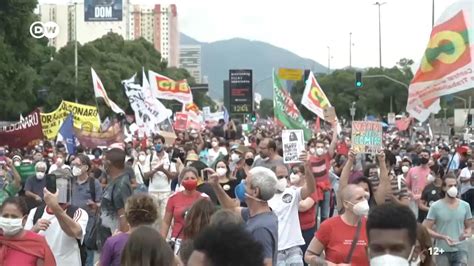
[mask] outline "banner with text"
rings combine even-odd
[[[123,5],[122,0],[112,0],[114,1],[106,0],[84,0],[84,20],[87,22],[91,22],[98,21],[96,22],[111,21],[122,21]]]
[[[4,126],[0,128],[0,146],[8,145],[11,148],[22,148],[31,145],[36,141],[42,140],[44,138],[42,129],[41,124],[40,114],[38,110],[36,110],[24,117],[21,121]]]
[[[109,146],[115,143],[122,143],[124,140],[124,135],[122,130],[119,124],[115,124],[106,131],[100,133],[96,132],[90,132],[82,131],[79,129],[75,129],[75,135],[81,145],[82,146],[88,148],[94,148],[100,146]]]
[[[301,153],[305,150],[304,139],[304,134],[303,130],[283,130],[282,132],[283,154],[284,164],[295,163],[299,163],[299,157]]]
[[[364,121],[352,121],[352,136],[351,140],[353,152],[358,153],[375,154],[383,150],[382,141],[382,122]]]
[[[66,101],[62,101],[59,107],[55,111],[48,113],[41,113],[41,123],[43,128],[43,132],[44,136],[48,139],[54,139],[57,135],[60,127],[62,123],[69,114],[69,113],[73,113],[74,119],[74,127],[78,129],[89,132],[98,132],[101,126],[97,108],[93,106],[75,103]]]
[[[235,70],[231,69],[229,72],[230,108],[229,112],[233,114],[247,114],[253,112],[253,79],[252,70]]]
[[[153,97],[170,100],[176,100],[184,104],[193,103],[193,98],[191,90],[186,80],[175,81],[165,76],[159,74],[152,71],[148,71],[150,86],[152,93]]]

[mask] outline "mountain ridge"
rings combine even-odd
[[[208,76],[209,90],[209,95],[214,98],[223,100],[223,80],[228,80],[228,73],[229,69],[253,69],[254,91],[260,93],[263,98],[272,98],[273,92],[273,87],[271,77],[273,68],[277,68],[281,67],[288,68],[311,69],[316,73],[326,72],[327,68],[313,60],[304,58],[288,50],[261,41],[244,39],[239,37],[207,43],[199,41],[183,33],[180,33],[180,45],[201,45],[201,76]]]

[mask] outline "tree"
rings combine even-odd
[[[274,113],[273,100],[267,99],[263,99],[260,103],[260,108],[258,112],[261,118],[264,118],[273,117]]]
[[[39,86],[39,79],[37,74],[41,65],[48,61],[51,51],[46,45],[46,41],[35,39],[30,35],[29,26],[38,18],[34,15],[33,11],[37,4],[37,0],[2,0],[0,3],[0,90],[3,94],[0,98],[0,120],[17,120],[20,113],[31,112],[36,101],[36,91]]]

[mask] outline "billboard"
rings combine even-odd
[[[229,93],[230,103],[229,101],[230,108],[229,112],[235,114],[247,114],[253,111],[253,88],[252,70],[229,70]]]
[[[84,18],[86,22],[103,21],[122,21],[122,8],[123,10],[122,0],[84,0]]]

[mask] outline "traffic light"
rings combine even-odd
[[[362,72],[356,72],[355,75],[355,87],[357,88],[361,88],[363,86],[362,77]]]
[[[467,119],[467,124],[468,126],[472,126],[473,119],[473,115],[472,114],[468,114]]]
[[[257,118],[255,111],[254,113],[253,111],[250,117],[251,122],[256,122]]]

